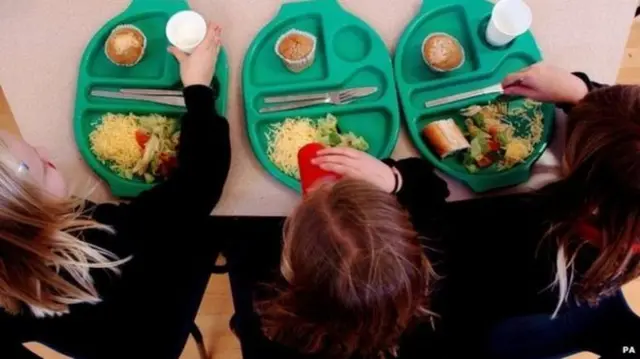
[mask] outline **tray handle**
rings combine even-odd
[[[189,9],[189,3],[185,0],[132,0],[125,12],[132,11],[144,12],[148,11],[159,10],[163,10],[170,9],[176,11]]]
[[[433,10],[443,6],[446,6],[460,4],[465,4],[465,0],[422,0],[422,4],[419,13],[424,13],[430,10]],[[486,0],[476,0],[479,1],[488,1]]]
[[[306,3],[314,3],[318,4],[323,3],[323,5],[334,5],[340,7],[339,0],[284,0],[280,8],[278,15],[288,16],[290,12],[294,11],[298,5],[302,5]],[[150,0],[142,0],[145,1],[152,1]],[[133,0],[136,1],[138,0]]]
[[[334,3],[338,3],[338,0],[283,0],[283,5],[286,5],[291,3],[310,2],[317,2]]]

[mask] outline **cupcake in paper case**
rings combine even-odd
[[[293,29],[280,36],[275,45],[275,52],[281,59],[289,70],[295,73],[301,72],[311,66],[315,60],[316,46],[317,40],[315,36],[309,33],[294,29]]]
[[[107,58],[113,63],[119,66],[126,66],[128,67],[136,65],[143,57],[145,52],[147,41],[146,37],[140,29],[132,25],[120,25],[112,30],[105,44],[105,53]]]
[[[465,61],[465,53],[463,48],[456,38],[446,33],[433,33],[426,37],[422,45],[422,54],[424,62],[433,70],[439,72],[446,72],[455,70],[461,67]]]

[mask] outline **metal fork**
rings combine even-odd
[[[344,105],[349,103],[353,101],[357,97],[357,90],[346,90],[348,91],[334,92],[330,92],[326,98],[314,100],[301,101],[269,107],[263,108],[258,111],[261,113],[266,113],[282,111],[295,109],[324,104]]]

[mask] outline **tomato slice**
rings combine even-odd
[[[482,156],[482,157],[476,160],[477,163],[479,167],[484,168],[488,167],[489,166],[493,163],[493,161],[490,157],[486,156]]]
[[[144,131],[140,130],[136,130],[135,135],[136,141],[140,147],[144,150],[147,142],[148,142],[151,137],[149,134]]]
[[[500,144],[496,141],[489,139],[488,141],[487,139],[487,144],[490,150],[493,151],[499,151],[500,149]]]

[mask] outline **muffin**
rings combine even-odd
[[[292,29],[280,37],[276,43],[275,49],[276,53],[281,59],[289,70],[296,73],[300,72],[311,66],[313,63],[315,58],[316,44],[316,37],[308,33],[294,29]]]
[[[423,58],[426,64],[432,69],[436,71],[443,72],[451,71],[457,69],[462,66],[465,60],[464,50],[456,38],[444,33],[432,33],[423,41],[422,52]]]
[[[105,44],[105,53],[108,59],[115,64],[121,66],[134,66],[141,60],[144,55],[146,44],[146,38],[140,29],[132,25],[119,25],[110,34]]]

